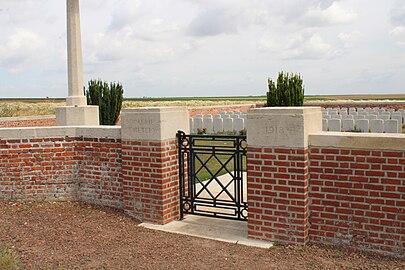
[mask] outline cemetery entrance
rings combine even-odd
[[[246,189],[246,156],[247,148],[246,135],[188,135],[181,131],[177,133],[179,152],[180,198],[181,220],[185,214],[190,214],[221,218],[241,220],[247,220],[248,209]]]

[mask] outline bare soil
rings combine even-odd
[[[18,255],[26,269],[211,269],[366,269],[405,269],[405,261],[391,258],[352,252],[342,249],[312,245],[304,248],[295,246],[282,246],[269,249],[261,249],[151,230],[139,227],[136,221],[125,216],[120,211],[77,203],[28,203],[0,202],[0,247],[10,248]]]

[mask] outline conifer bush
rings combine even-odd
[[[303,106],[304,100],[304,93],[303,80],[299,74],[279,72],[277,81],[276,83],[269,79],[268,80],[268,86],[269,90],[267,93],[267,100],[266,107],[287,106]]]
[[[90,105],[99,105],[99,119],[101,125],[115,125],[117,122],[121,111],[123,100],[123,88],[121,83],[108,83],[101,80],[90,80],[88,83],[88,90],[86,90],[87,104]]]

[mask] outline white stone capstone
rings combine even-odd
[[[58,107],[55,109],[56,119],[56,126],[99,126],[99,106],[65,106],[63,107]]]
[[[184,131],[186,134],[189,133],[189,125],[188,112],[186,107],[153,107],[149,108],[124,109],[121,116],[122,130],[122,140],[135,141],[162,141],[172,139],[174,139],[178,130]]]
[[[320,107],[275,107],[267,108],[261,108],[251,109],[248,113],[248,118],[246,124],[248,137],[248,144],[252,146],[269,147],[301,147],[305,148],[308,147],[308,134],[312,132],[322,132],[322,115]]]

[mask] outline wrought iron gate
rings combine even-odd
[[[246,196],[246,154],[247,148],[246,135],[235,136],[215,135],[188,135],[181,131],[177,133],[179,153],[180,195],[181,219],[186,214],[190,214],[241,220],[247,220],[247,212],[248,208]]]

